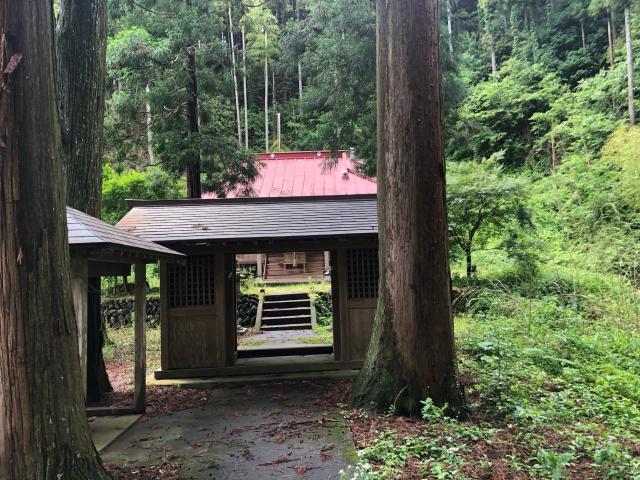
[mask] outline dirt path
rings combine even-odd
[[[355,450],[351,436],[338,408],[343,392],[340,385],[324,383],[303,382],[201,391],[208,398],[203,407],[142,419],[102,453],[103,462],[116,470],[125,468],[122,478],[158,478],[247,480],[260,479],[338,479],[340,470],[355,462]],[[140,467],[152,467],[147,473]]]

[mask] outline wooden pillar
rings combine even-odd
[[[168,293],[168,286],[167,263],[165,260],[160,260],[160,309],[161,331],[161,370],[168,370],[170,366],[169,355],[169,338]]]
[[[257,276],[258,278],[262,278],[263,276],[263,264],[262,266],[263,259],[263,255],[261,254],[257,254]]]
[[[142,262],[136,262],[135,267],[135,301],[134,305],[135,319],[135,357],[134,390],[134,403],[136,412],[140,413],[144,413],[146,406],[146,264]]]
[[[85,397],[87,392],[87,354],[88,302],[88,260],[85,258],[71,258],[71,273],[72,295],[74,311],[76,319],[81,372]]]
[[[331,295],[332,299],[333,329],[334,360],[343,360],[344,356],[342,344],[342,325],[341,310],[342,306],[341,301],[341,291],[344,287],[340,280],[339,272],[343,269],[338,266],[338,254],[337,250],[331,250],[330,255]]]
[[[216,284],[216,292],[221,294],[221,301],[218,305],[222,305],[222,309],[218,309],[217,316],[217,327],[214,333],[219,339],[218,344],[222,347],[224,355],[222,358],[218,358],[216,366],[224,365],[229,366],[234,365],[236,359],[237,343],[237,328],[236,323],[237,309],[236,259],[235,254],[223,254],[221,253],[216,255],[216,275],[222,275],[222,281]],[[219,284],[224,288],[217,288]]]

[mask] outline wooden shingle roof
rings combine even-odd
[[[183,254],[174,251],[163,246],[132,234],[70,207],[67,207],[67,215],[68,235],[70,248],[75,250],[88,249],[94,250],[104,248],[119,250],[130,253],[136,253],[154,257],[183,257]]]
[[[222,199],[206,200],[202,199],[165,201],[128,201],[132,208],[116,226],[149,240],[164,243],[175,243],[193,241],[240,241],[282,239],[300,240],[326,238],[337,238],[378,235],[376,195],[348,195],[344,196]]]

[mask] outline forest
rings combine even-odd
[[[114,225],[128,212],[127,199],[199,198],[207,192],[221,198],[247,187],[259,174],[256,152],[348,150],[361,160],[361,174],[377,179],[380,230],[381,277],[373,340],[359,378],[326,388],[357,449],[357,458],[340,472],[340,479],[640,479],[640,126],[635,125],[640,71],[640,0],[448,0],[398,3],[369,0],[97,0],[93,1],[53,0],[53,14],[27,3],[0,0],[0,68],[0,233],[0,341],[0,476],[17,479],[73,472],[70,478],[180,478],[180,458],[165,452],[160,465],[130,468],[103,464],[89,440],[77,355],[65,239],[61,229],[66,184],[66,203]],[[411,289],[410,322],[394,309],[399,283],[408,279]],[[416,65],[416,76],[406,75],[413,47],[429,52],[428,63]],[[435,268],[420,283],[412,262]],[[407,250],[404,264],[393,265],[393,247]],[[416,233],[435,232],[435,241],[414,244]],[[201,407],[202,399],[180,394],[187,408]],[[23,73],[39,55],[38,80]],[[149,390],[152,401],[167,401],[166,390]],[[80,58],[93,66],[94,79],[79,70]],[[126,355],[112,342],[105,347],[105,355]],[[97,19],[92,32],[85,31],[81,18]],[[393,213],[410,226],[394,231]],[[31,135],[33,149],[11,139]],[[437,26],[416,22],[437,13]],[[148,348],[160,348],[157,329]],[[44,327],[54,334],[32,341]],[[289,460],[274,460],[257,466],[277,466]],[[75,171],[82,156],[94,160]],[[411,19],[400,4],[421,14]],[[435,329],[433,335],[415,326],[421,323]],[[26,368],[30,357],[43,369]],[[402,333],[422,331],[405,342]],[[196,443],[194,457],[207,455]],[[322,462],[337,452],[323,450]],[[62,301],[49,299],[60,288]],[[390,397],[383,384],[397,388]],[[308,469],[293,469],[304,479]]]
[[[456,338],[473,424],[450,423],[437,408],[425,403],[423,413],[436,430],[398,428],[389,417],[352,420],[377,427],[378,435],[361,440],[362,465],[353,472],[354,478],[606,478],[639,478],[640,378],[640,128],[635,126],[634,79],[640,71],[640,2],[605,0],[442,0],[440,11],[450,255],[453,275]],[[162,198],[188,195],[181,173],[200,157],[203,188],[221,194],[256,174],[247,152],[354,148],[368,174],[376,176],[376,3],[369,0],[273,0],[266,2],[112,0],[109,4],[108,87],[103,217],[113,221],[125,212],[124,197]],[[198,130],[191,129],[182,113],[195,89],[197,72]],[[185,45],[193,50],[195,69],[186,66]]]

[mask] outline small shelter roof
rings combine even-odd
[[[129,207],[133,207],[117,225],[121,229],[150,240],[165,244],[198,241],[222,242],[280,240],[312,240],[326,238],[341,238],[361,236],[378,236],[376,195],[346,195],[340,196],[261,198],[207,199],[156,201],[128,200]]]
[[[259,173],[255,180],[247,187],[239,187],[226,194],[227,198],[240,197],[283,197],[349,195],[374,194],[378,191],[376,180],[363,174],[361,170],[361,164],[357,161],[352,159],[347,151],[333,152],[325,150],[317,151],[274,152],[257,154],[256,159]],[[212,192],[203,193],[203,198],[214,198],[217,196]]]
[[[116,251],[120,254],[133,255],[140,255],[153,258],[183,257],[184,255],[118,228],[70,207],[67,207],[67,219],[69,243],[71,251],[91,251],[95,253],[100,249],[107,250],[112,253]]]

